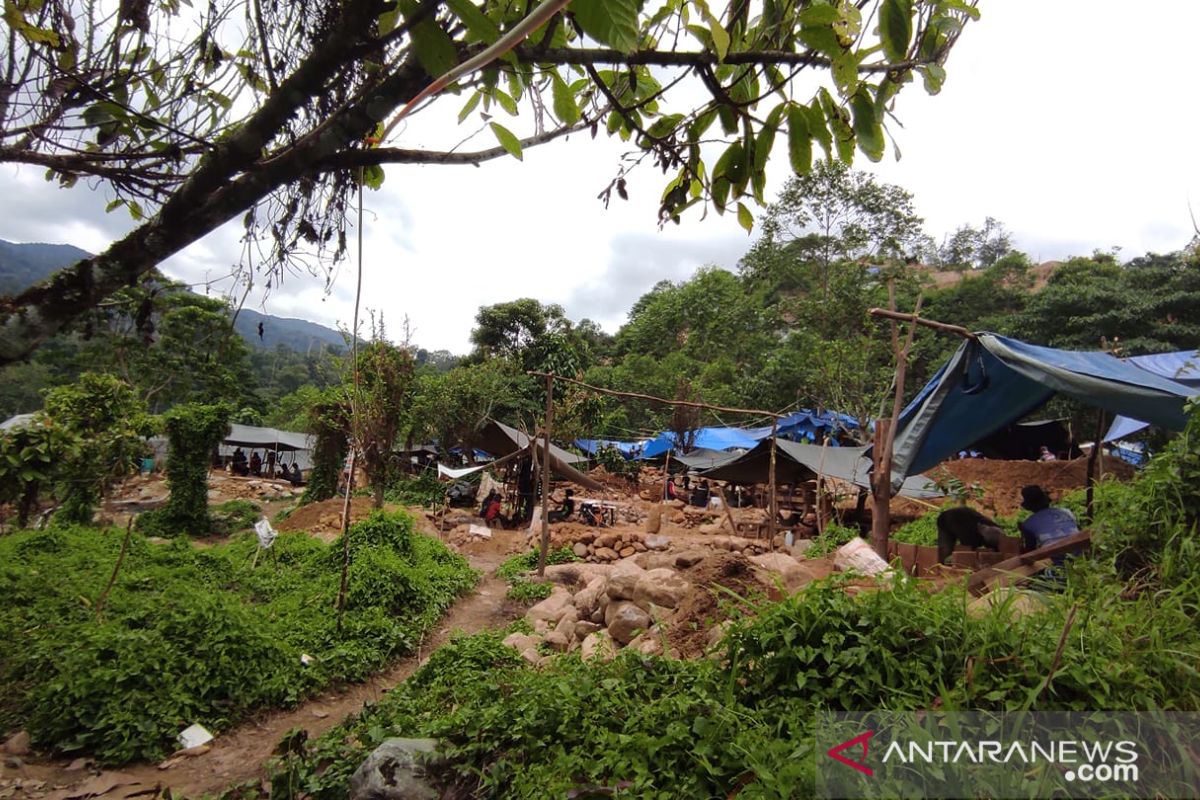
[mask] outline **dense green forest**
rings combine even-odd
[[[989,218],[980,226],[964,225],[937,241],[926,231],[909,192],[835,162],[820,162],[809,175],[793,177],[763,218],[759,236],[733,272],[705,265],[684,282],[661,281],[635,302],[614,336],[590,320],[572,321],[561,307],[526,297],[481,308],[472,323],[472,352],[461,357],[400,343],[411,354],[412,378],[405,385],[400,439],[462,444],[487,416],[530,424],[543,406],[543,385],[527,371],[551,371],[607,388],[749,408],[825,407],[866,419],[877,415],[891,388],[893,361],[887,325],[868,316],[868,308],[888,305],[891,284],[898,308],[909,311],[921,297],[923,316],[967,327],[1010,335],[1030,342],[1074,349],[1116,348],[1123,355],[1196,348],[1200,343],[1200,262],[1194,247],[1166,255],[1148,254],[1121,264],[1114,254],[1099,252],[1041,266],[1013,248],[1004,224]],[[230,307],[221,299],[199,296],[158,276],[123,291],[38,351],[30,362],[7,368],[0,384],[0,415],[34,410],[47,389],[77,380],[83,370],[111,373],[132,385],[155,414],[182,402],[226,402],[234,406],[233,420],[292,429],[311,428],[309,411],[329,389],[349,380],[344,346],[258,341],[253,328],[240,334],[230,323]],[[578,436],[637,437],[667,428],[714,422],[745,423],[751,420],[672,416],[655,404],[607,398],[560,384],[556,427],[563,440]],[[958,342],[924,330],[918,337],[908,377],[909,391],[925,382]]]

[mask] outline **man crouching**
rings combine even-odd
[[[1001,540],[1006,534],[995,521],[975,510],[965,506],[958,506],[939,513],[936,521],[938,532],[938,562],[946,565],[957,543],[973,549],[985,547],[997,552],[1000,548]]]

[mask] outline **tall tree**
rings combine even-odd
[[[831,271],[837,263],[855,260],[900,260],[915,250],[921,239],[923,221],[915,212],[911,194],[900,187],[877,182],[873,176],[836,161],[819,162],[808,174],[791,177],[776,202],[771,205],[762,226],[763,234],[742,263],[742,274],[751,281],[803,284],[805,279],[796,270],[810,266],[821,300],[828,299]]]
[[[242,216],[251,239],[265,238],[271,256],[261,268],[281,271],[309,249],[339,257],[346,248],[344,217],[358,182],[379,186],[386,163],[472,164],[525,150],[590,126],[629,141],[639,154],[624,164],[652,164],[670,174],[659,214],[666,221],[695,205],[735,209],[742,224],[752,224],[744,197],[763,201],[767,160],[778,133],[785,131],[791,166],[801,174],[811,169],[813,143],[845,162],[858,150],[877,161],[884,151],[883,121],[900,89],[918,77],[935,93],[945,79],[944,63],[967,21],[977,16],[972,0],[869,0],[829,3],[731,2],[714,8],[705,0],[644,4],[636,0],[545,0],[528,17],[535,29],[523,37],[527,4],[509,2],[342,0],[296,3],[279,0],[214,0],[194,11],[175,0],[122,3],[114,15],[97,14],[90,0],[5,3],[9,50],[0,87],[0,163],[35,165],[68,186],[80,179],[100,181],[141,224],[105,251],[0,304],[0,365],[18,360],[99,301],[221,225]],[[452,90],[467,97],[461,116],[481,115],[499,146],[458,152],[413,149],[387,135],[399,109],[411,112],[432,78],[453,70]],[[524,139],[500,122],[500,112],[516,117],[522,105],[535,122]],[[620,167],[606,193],[624,194],[628,168]]]
[[[395,472],[395,449],[407,424],[412,402],[414,366],[412,354],[407,347],[399,347],[387,341],[382,325],[376,330],[372,341],[359,353],[358,382],[352,389],[354,396],[352,422],[355,446],[362,458],[362,465],[373,491],[375,508],[382,508],[386,489]]]

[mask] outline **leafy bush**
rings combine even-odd
[[[227,534],[252,528],[261,516],[261,506],[246,500],[231,500],[217,506],[210,511],[211,526],[214,533]]]
[[[815,558],[823,557],[833,552],[843,545],[848,543],[859,537],[859,531],[831,523],[826,525],[824,533],[813,538],[812,544],[804,553],[806,557]]]
[[[100,620],[93,606],[111,575],[124,531],[67,527],[39,532],[22,532],[0,539],[0,593],[6,600],[0,615],[0,732],[27,728],[36,744],[62,751],[88,751],[105,763],[158,758],[173,748],[177,732],[194,721],[218,731],[258,708],[293,704],[337,680],[361,680],[412,648],[454,599],[474,585],[477,576],[462,559],[435,540],[412,534],[403,515],[389,515],[392,532],[377,519],[351,528],[359,542],[351,565],[349,602],[339,631],[333,606],[338,587],[339,542],[330,546],[303,534],[281,534],[270,556],[249,567],[257,542],[252,534],[236,534],[228,543],[198,550],[184,537],[156,546],[135,533]],[[404,554],[389,546],[396,541],[408,543]],[[301,654],[312,656],[311,666],[301,665]]]
[[[927,546],[936,546],[938,537],[936,523],[938,512],[933,511],[906,524],[895,531],[891,537],[895,542]]]
[[[392,482],[385,495],[387,501],[407,505],[413,505],[428,508],[437,508],[443,505],[446,497],[447,485],[439,481],[435,473],[427,471],[415,476],[401,476]]]
[[[504,561],[496,571],[497,576],[511,583],[515,578],[537,569],[539,558],[539,550],[535,549],[513,556]],[[558,549],[548,551],[546,564],[550,565],[576,562],[580,559],[575,555],[571,547],[564,545]]]
[[[536,582],[517,578],[512,582],[506,596],[510,599],[520,602],[534,602],[548,598],[552,593],[553,585],[547,582]]]

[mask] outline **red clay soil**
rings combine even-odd
[[[967,484],[977,484],[985,491],[980,505],[997,515],[1011,515],[1020,507],[1020,487],[1030,484],[1041,485],[1056,502],[1066,493],[1086,486],[1087,458],[1081,458],[1069,461],[1051,461],[1043,462],[1016,460],[964,459],[947,462],[926,474],[936,479],[943,470]],[[1103,475],[1125,481],[1132,479],[1134,472],[1133,468],[1119,459],[1105,458],[1103,462]]]
[[[299,507],[276,527],[281,531],[306,531],[312,535],[325,541],[331,541],[340,535],[344,499],[339,497]],[[372,500],[366,497],[351,498],[351,523],[356,522],[368,516],[373,509]]]
[[[744,555],[732,553],[707,555],[702,561],[680,573],[697,588],[687,594],[676,608],[668,634],[668,644],[684,658],[697,658],[703,656],[708,646],[708,639],[713,626],[726,619],[734,612],[729,605],[735,602],[728,592],[713,587],[723,587],[739,597],[748,598],[756,594],[765,595],[765,587],[757,579],[753,566]],[[751,610],[748,604],[742,610]]]

